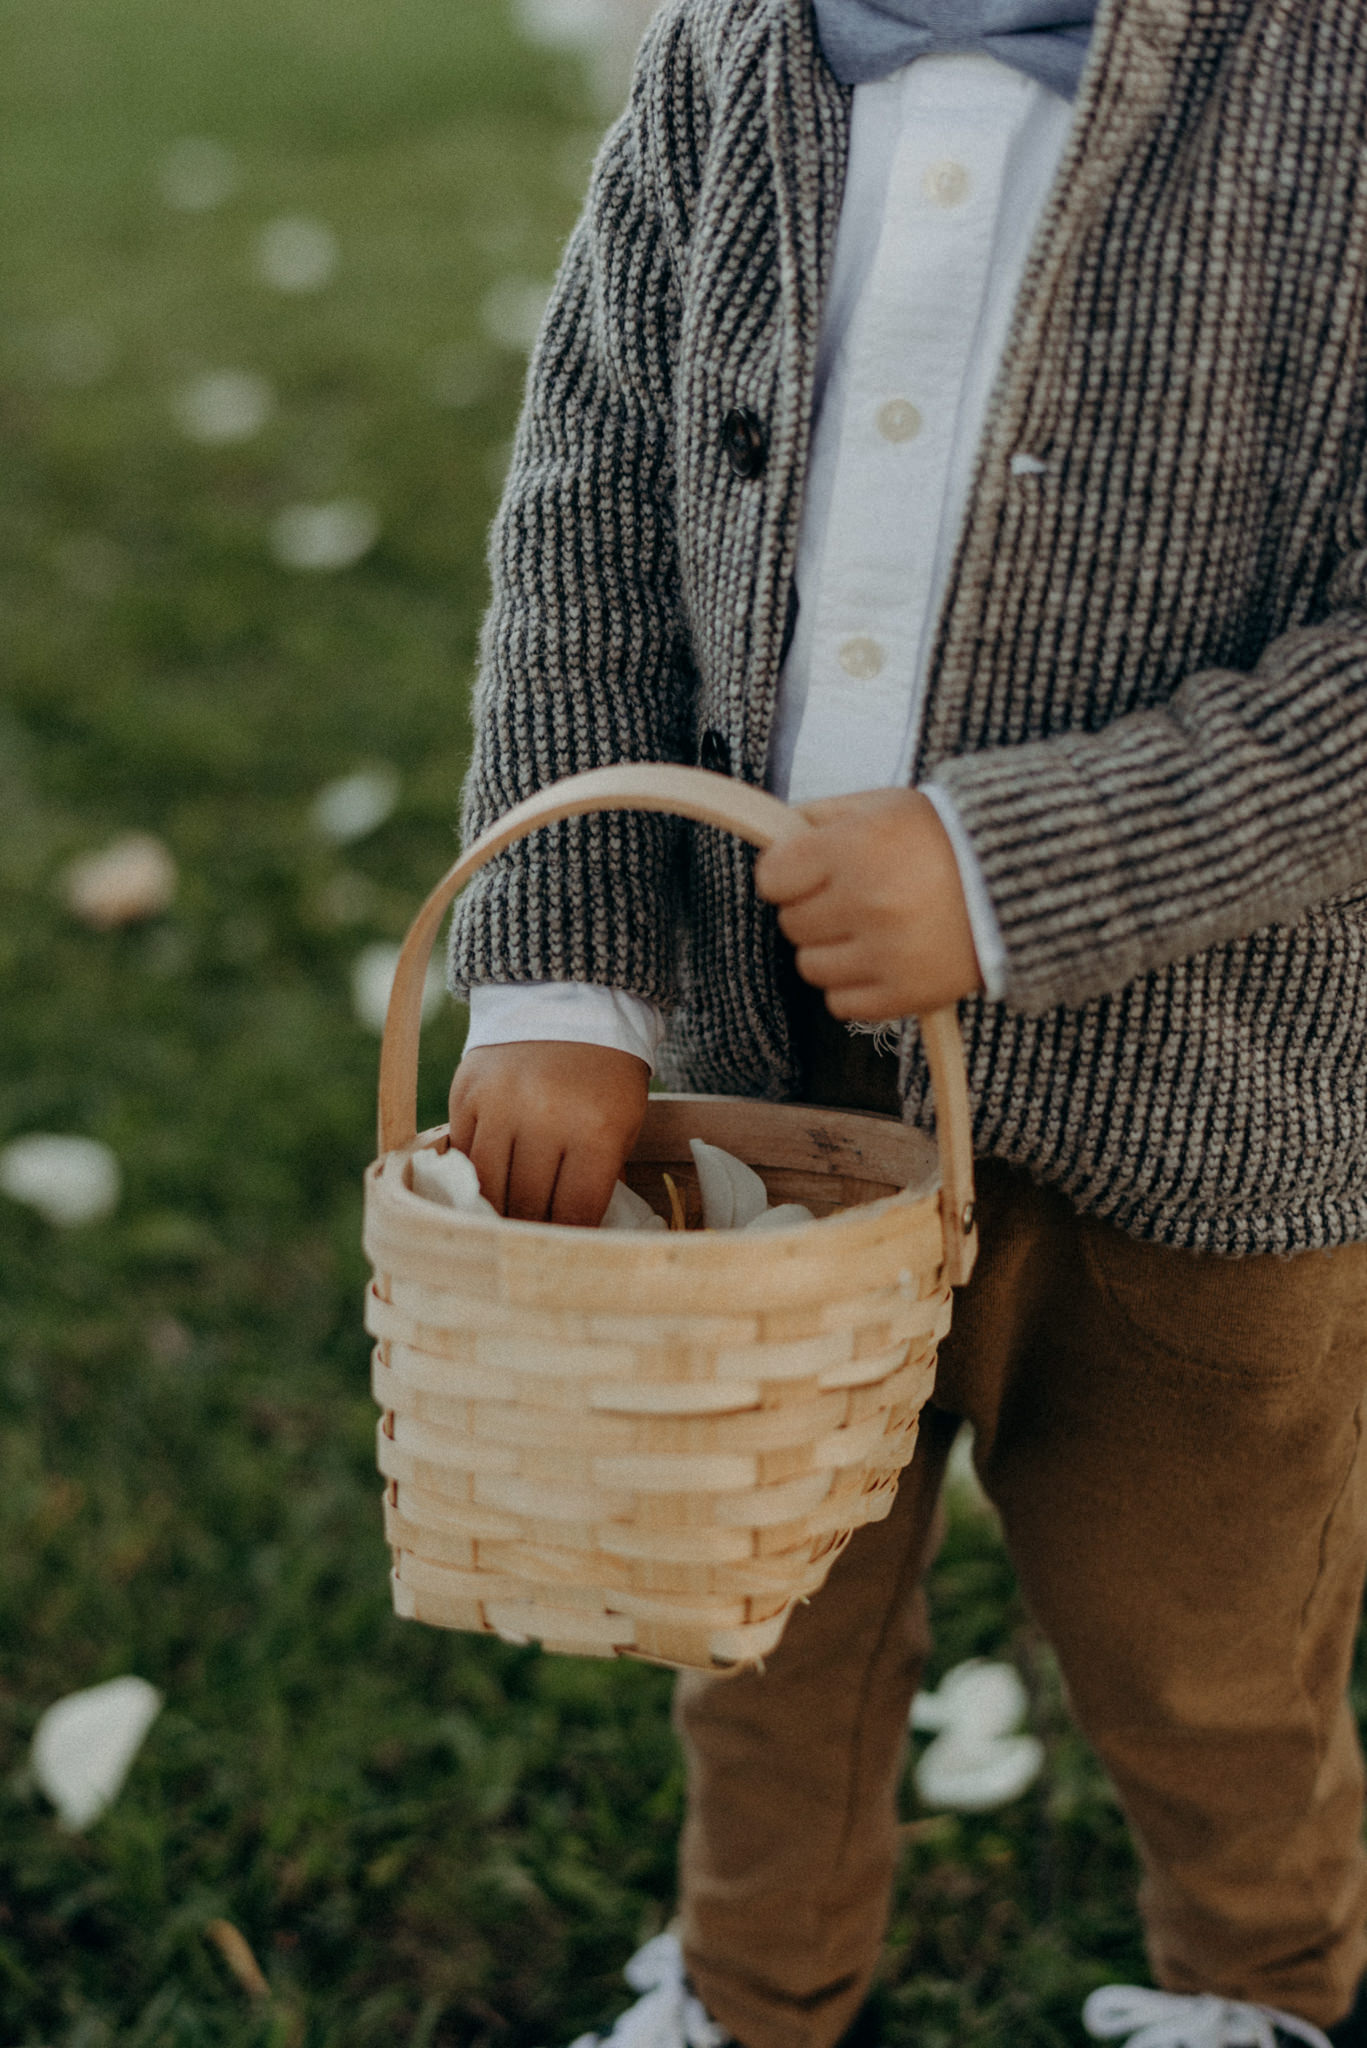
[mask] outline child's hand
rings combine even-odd
[[[589,1044],[529,1041],[477,1048],[460,1061],[450,1092],[450,1141],[474,1163],[482,1192],[500,1213],[516,1219],[593,1227],[600,1223],[615,1184],[640,1132],[648,1097],[650,1073],[646,1063],[630,1054]]]
[[[932,804],[917,791],[889,788],[802,805],[802,814],[816,827],[762,853],[754,878],[760,895],[780,907],[780,927],[797,950],[796,964],[804,979],[825,991],[828,1010],[838,1019],[879,1022],[942,1007],[983,987],[958,869],[949,839]]]

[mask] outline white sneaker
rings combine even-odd
[[[647,1942],[630,1960],[623,1971],[629,1987],[643,1995],[618,2019],[609,2035],[583,2034],[570,2048],[730,2048],[731,2037],[708,2016],[705,2009],[687,1984],[681,1947],[675,1934],[665,1933]]]
[[[1332,2048],[1326,2033],[1305,2020],[1270,2007],[1228,2000],[1210,1994],[1181,1995],[1135,1986],[1116,1985],[1100,1988],[1088,1997],[1082,2011],[1083,2026],[1094,2039],[1105,2041],[1125,2040],[1128,2048],[1290,2048],[1291,2042],[1304,2043],[1307,2048]]]

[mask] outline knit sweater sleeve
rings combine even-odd
[[[552,780],[610,762],[690,758],[691,674],[680,604],[673,503],[672,384],[680,311],[678,269],[685,230],[678,163],[699,147],[707,111],[682,0],[663,8],[642,52],[630,105],[602,147],[581,221],[570,240],[533,358],[505,494],[490,539],[492,598],[484,625],[475,698],[475,748],[464,795],[462,826],[467,840],[518,801]],[[604,984],[667,1004],[674,992],[681,827],[671,819],[616,812],[577,820],[536,832],[482,872],[457,906],[450,951],[451,984],[459,993],[480,982],[571,981]]]
[[[1097,731],[1078,730],[943,761],[932,778],[950,794],[981,865],[1006,948],[1005,999],[1027,1014],[1080,1004],[1204,949],[1272,925],[1289,925],[1334,895],[1367,892],[1367,516],[1328,583],[1323,616],[1275,637],[1249,672],[1212,668],[1187,677],[1164,705],[1121,716]]]

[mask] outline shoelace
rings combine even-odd
[[[623,1972],[630,1987],[644,1995],[618,2019],[609,2036],[583,2035],[570,2048],[727,2048],[731,2038],[708,2016],[704,2007],[687,1985],[681,1947],[676,1936],[667,1932],[648,1941],[628,1962]]]
[[[1100,1988],[1088,1997],[1082,2011],[1083,2026],[1094,2039],[1108,2041],[1126,2038],[1128,2048],[1278,2048],[1277,2035],[1290,2036],[1312,2048],[1332,2048],[1327,2036],[1312,2023],[1270,2007],[1225,2000],[1211,1994],[1181,1995],[1135,1986],[1116,1985]]]

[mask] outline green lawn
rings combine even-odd
[[[523,360],[484,337],[479,306],[496,283],[547,277],[571,219],[594,116],[575,70],[519,48],[496,0],[51,1],[7,11],[1,80],[0,885],[0,1141],[34,1129],[89,1133],[114,1147],[127,1181],[116,1216],[64,1234],[0,1202],[0,2044],[7,2048],[484,2044],[553,2048],[618,2009],[623,1957],[668,1918],[680,1790],[662,1673],[564,1660],[398,1624],[389,1616],[360,1304],[359,1177],[370,1150],[376,1041],[352,1019],[348,974],[362,944],[395,937],[451,853],[488,523]],[[974,1821],[915,1816],[889,1959],[886,2041],[917,2048],[1076,2041],[1078,2000],[1102,1976],[1139,1968],[1129,1848],[1096,1769],[1065,1723],[1049,1658],[1022,1615],[991,1524],[961,1509],[936,1576],[941,1666],[984,1651],[1019,1661],[1051,1759],[1042,1787],[1004,1814]],[[63,1833],[26,1775],[28,1740],[41,1709],[68,1691],[132,1670],[167,1698],[119,1803],[85,1835]],[[65,861],[130,827],[162,833],[183,870],[174,912],[146,927],[98,935],[71,920],[54,885]],[[313,577],[276,566],[268,534],[282,507],[339,497],[374,505],[380,542],[347,573]],[[186,440],[171,403],[188,378],[222,368],[268,377],[278,408],[258,438],[216,449]],[[372,759],[401,771],[401,807],[373,837],[341,850],[319,839],[308,812],[320,784]],[[270,290],[250,261],[259,228],[282,214],[319,218],[340,238],[335,279],[309,295]],[[183,136],[211,136],[234,151],[241,182],[211,211],[176,211],[157,186],[168,148]],[[220,1917],[244,1932],[272,1983],[270,2006],[253,2008],[204,1933]],[[426,1087],[435,1118],[461,1027],[449,1014],[428,1031]]]

